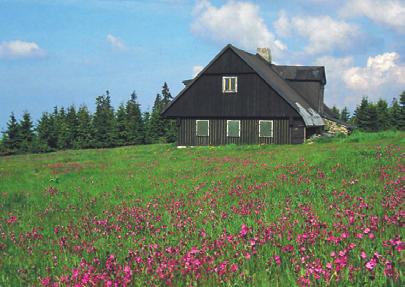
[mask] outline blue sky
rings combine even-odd
[[[95,97],[110,89],[114,106],[127,100],[132,90],[136,91],[143,110],[150,108],[164,81],[168,84],[174,96],[182,89],[182,80],[190,78],[204,66],[229,42],[252,53],[259,46],[271,48],[274,62],[280,64],[325,65],[327,73],[327,87],[324,99],[328,105],[347,106],[352,110],[364,95],[373,100],[380,98],[391,99],[405,89],[405,0],[309,0],[225,1],[203,0],[197,1],[175,0],[148,1],[124,0],[0,0],[0,128],[4,129],[10,113],[14,111],[19,118],[24,110],[29,110],[36,121],[43,111],[51,111],[55,105],[61,106],[86,104],[93,110]]]

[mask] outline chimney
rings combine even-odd
[[[257,48],[257,55],[258,55],[268,62],[269,63],[271,63],[271,50],[268,48]]]

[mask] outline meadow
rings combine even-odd
[[[404,286],[404,231],[405,133],[389,131],[375,134],[356,133],[348,137],[322,140],[304,145],[230,146],[178,149],[173,145],[147,145],[109,149],[73,150],[44,154],[0,157],[0,286],[276,286]]]

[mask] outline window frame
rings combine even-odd
[[[225,93],[237,93],[238,89],[238,77],[236,76],[223,76],[222,79],[222,92]],[[230,84],[232,79],[235,79],[235,90],[227,90],[226,87],[226,80],[230,79]]]
[[[210,133],[210,120],[196,120],[196,136],[203,137],[209,137]],[[208,134],[206,135],[199,135],[198,132],[198,122],[207,122],[208,126]]]
[[[240,139],[241,129],[241,121],[239,120],[227,120],[227,137],[239,137]],[[230,136],[229,133],[229,122],[233,122],[231,121],[237,121],[238,123],[238,136]]]
[[[274,124],[273,120],[259,120],[259,138],[273,138],[274,136]],[[269,136],[261,135],[261,123],[264,122],[270,122],[271,124],[271,135]]]

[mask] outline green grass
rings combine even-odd
[[[310,230],[302,207],[309,206],[319,222],[327,224],[327,230],[334,233],[345,229],[333,226],[335,222],[347,223],[346,217],[337,218],[337,214],[344,214],[344,210],[357,210],[358,197],[364,198],[370,208],[361,211],[365,217],[356,219],[355,225],[347,228],[351,238],[335,246],[319,239],[304,252],[311,258],[318,258],[325,263],[331,261],[330,252],[342,250],[349,242],[356,242],[355,254],[348,258],[350,263],[364,270],[364,264],[357,254],[366,249],[368,255],[376,251],[385,256],[384,240],[405,235],[399,225],[383,223],[383,215],[394,215],[401,207],[388,210],[382,206],[388,196],[397,196],[389,182],[400,178],[404,163],[402,154],[405,143],[405,133],[390,131],[376,134],[356,133],[350,136],[331,139],[321,139],[314,143],[301,145],[267,145],[204,147],[178,149],[173,145],[154,145],[92,150],[73,150],[44,154],[0,157],[0,286],[25,286],[29,284],[39,284],[41,279],[49,276],[56,282],[61,274],[70,274],[83,258],[90,262],[95,258],[105,260],[109,254],[115,254],[120,265],[127,262],[128,250],[138,248],[140,243],[164,246],[179,246],[182,255],[193,246],[208,244],[199,236],[201,228],[207,233],[207,240],[216,240],[226,231],[237,236],[243,223],[251,228],[251,236],[262,227],[280,228],[280,238],[257,247],[257,253],[248,261],[240,254],[235,256],[235,249],[244,252],[250,248],[242,237],[234,247],[224,247],[216,260],[228,260],[239,265],[238,274],[221,276],[204,271],[202,278],[173,272],[175,285],[193,285],[268,286],[291,286],[299,283],[299,276],[307,266],[297,263],[302,270],[294,271],[293,256],[299,258],[297,236]],[[394,264],[399,277],[390,282],[383,274],[384,264],[377,265],[374,275],[366,270],[357,271],[352,279],[348,272],[332,276],[330,285],[400,285],[403,280],[401,255],[386,255]],[[353,235],[363,227],[368,227],[371,216],[377,216],[381,222],[375,231],[376,240],[356,240]],[[130,224],[135,224],[134,219],[128,215],[126,209],[137,207],[144,221],[156,226],[134,229],[136,234],[129,237]],[[122,226],[122,230],[86,232],[95,222],[105,218]],[[292,243],[296,249],[292,255],[283,255],[281,266],[269,263],[273,255],[281,254],[280,247]],[[162,281],[144,273],[133,278],[132,285],[158,284],[165,285]],[[53,233],[56,226],[64,226],[68,247],[60,248],[58,243],[62,235]],[[73,252],[72,247],[89,243],[96,248],[95,252]],[[247,210],[259,209],[258,213],[239,214],[233,210],[247,204]],[[36,228],[42,237],[37,239],[26,234]],[[163,235],[153,233],[157,225],[166,227]],[[6,222],[12,215],[18,219],[14,224]],[[350,196],[342,200],[336,192],[342,192]],[[311,277],[312,283],[324,285],[326,281],[317,281]],[[286,231],[291,231],[293,239],[287,239]],[[381,179],[382,170],[388,174],[386,179]],[[49,193],[51,187],[57,190],[54,196]],[[175,202],[181,202],[181,207],[176,207]],[[173,208],[180,213],[176,218]],[[228,215],[224,218],[220,216],[222,212]],[[276,227],[282,222],[286,227]],[[403,196],[398,199],[403,205]]]

